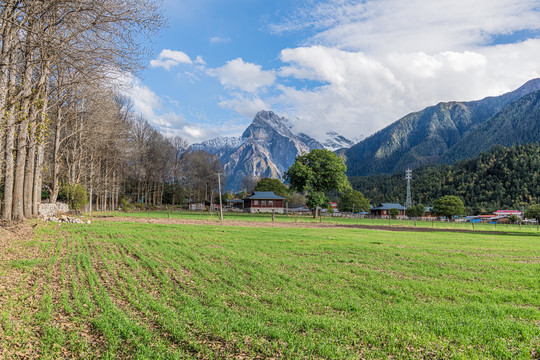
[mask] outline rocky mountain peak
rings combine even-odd
[[[258,112],[255,117],[252,123],[246,130],[243,134],[241,138],[246,138],[253,137],[254,133],[258,133],[260,129],[261,130],[273,132],[276,132],[286,137],[294,137],[292,130],[292,125],[288,119],[284,117],[280,117],[272,111],[263,111]]]
[[[349,148],[355,144],[354,142],[348,139],[334,131],[330,131],[326,133],[326,139],[322,143],[323,147],[329,150],[334,151]]]
[[[238,137],[228,137],[218,136],[218,137],[204,141],[198,144],[194,144],[192,147],[198,150],[203,150],[211,152],[209,149],[231,148],[240,146],[242,142],[242,139]]]
[[[291,123],[287,118],[279,116],[271,111],[260,111],[256,115],[249,127],[245,130],[241,138],[230,138],[220,137],[206,141],[200,144],[194,144],[192,148],[206,151],[218,155],[224,164],[227,177],[226,189],[233,190],[240,190],[242,179],[248,176],[277,178],[281,179],[285,171],[293,164],[296,157],[313,149],[319,149],[326,148],[332,151],[352,146],[353,142],[334,132],[329,132],[323,144],[305,133],[295,134]]]

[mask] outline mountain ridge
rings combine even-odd
[[[424,165],[439,162],[440,158],[462,139],[493,117],[509,104],[532,92],[540,90],[540,79],[532,79],[514,91],[495,97],[487,97],[481,100],[466,102],[453,101],[441,103],[407,115],[367,138],[345,151],[349,176],[362,176],[378,174],[390,174],[402,171],[409,167],[414,168]]]

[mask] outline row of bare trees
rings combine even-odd
[[[37,216],[44,186],[50,202],[57,202],[64,185],[81,184],[88,193],[89,209],[107,210],[117,208],[123,198],[146,206],[163,204],[165,192],[171,204],[191,199],[200,201],[211,199],[217,187],[217,174],[224,169],[217,156],[198,151],[190,152],[186,141],[179,137],[166,137],[150,126],[147,121],[134,114],[129,98],[122,96],[121,80],[137,72],[148,55],[140,42],[164,25],[157,0],[13,0],[0,2],[0,115],[2,119],[0,126],[0,187],[2,191],[1,215],[4,220],[20,220]]]
[[[223,165],[217,156],[200,151],[190,151],[187,141],[180,137],[167,137],[155,129],[143,118],[133,112],[130,99],[112,91],[95,91],[85,88],[83,92],[77,94],[78,100],[71,106],[56,107],[53,112],[51,130],[47,138],[51,151],[46,153],[45,159],[44,184],[50,195],[50,202],[56,202],[62,187],[67,184],[81,184],[88,192],[89,211],[117,209],[122,198],[133,204],[137,203],[146,206],[164,204],[164,193],[168,192],[166,202],[173,205],[192,199],[196,201],[210,200],[218,186],[217,174],[223,171]]]
[[[51,200],[56,200],[63,176],[67,182],[85,182],[91,194],[95,192],[103,202],[117,201],[122,174],[119,162],[126,159],[118,155],[127,150],[114,140],[122,136],[121,131],[129,131],[129,119],[122,119],[123,110],[112,90],[118,74],[137,71],[147,54],[142,41],[163,25],[158,1],[150,0],[9,0],[0,2],[0,116],[2,120],[0,136],[1,178],[3,190],[1,212],[3,220],[19,220],[36,216],[41,198],[43,175],[50,176]]]

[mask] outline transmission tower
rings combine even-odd
[[[405,207],[408,208],[412,206],[411,188],[412,170],[408,169],[406,170],[407,190],[407,195]]]

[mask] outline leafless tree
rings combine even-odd
[[[58,151],[53,157],[56,165],[62,155],[69,164],[69,181],[81,180],[83,158],[84,151],[82,132],[87,120],[84,115],[86,110],[84,89],[71,87],[68,83],[73,79],[94,82],[99,76],[104,84],[111,78],[110,74],[126,71],[135,72],[148,54],[140,39],[141,34],[148,36],[163,25],[158,2],[151,0],[50,0],[46,1],[24,0],[9,0],[0,2],[0,115],[4,118],[2,136],[3,183],[4,189],[2,216],[5,220],[19,220],[36,215],[41,190],[42,172],[45,155],[45,142],[49,118],[53,117],[55,121],[53,152]],[[61,141],[71,137],[71,153],[60,154]],[[58,193],[58,185],[53,185],[53,197]],[[105,167],[115,176],[108,163]]]

